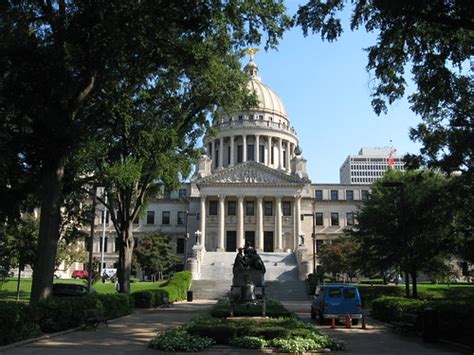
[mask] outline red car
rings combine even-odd
[[[71,275],[72,278],[77,279],[87,279],[88,277],[88,272],[85,270],[75,270]]]

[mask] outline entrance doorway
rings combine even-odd
[[[273,252],[274,250],[274,241],[273,232],[271,231],[265,231],[264,234],[264,252]]]
[[[245,244],[246,246],[250,246],[254,248],[255,248],[255,232],[253,231],[246,231],[245,234]]]
[[[237,248],[236,237],[236,231],[227,231],[226,234],[226,251],[229,252],[235,252]]]

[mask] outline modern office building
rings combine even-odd
[[[357,155],[349,155],[345,160],[340,169],[340,184],[355,184],[370,185],[376,180],[384,175],[388,169],[405,170],[403,158],[399,158],[395,157],[396,150],[392,147],[372,147],[374,148],[362,147]]]

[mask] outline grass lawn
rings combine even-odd
[[[421,283],[417,285],[417,290],[420,297],[425,298],[449,298],[453,299],[458,298],[474,298],[474,284],[461,283],[445,284],[441,284]],[[401,287],[404,289],[404,285],[398,285]],[[410,291],[412,288],[410,284]]]
[[[0,300],[16,300],[17,280],[16,278],[7,278],[5,282],[0,284]],[[131,292],[155,289],[160,287],[165,281],[160,281],[156,282],[139,282],[131,284]],[[20,284],[20,300],[27,302],[30,297],[32,279],[28,278],[22,278]],[[99,281],[93,287],[98,293],[109,294],[116,292],[114,283],[109,282],[103,283]],[[55,279],[53,283],[64,283],[83,284],[87,284],[87,280],[61,279]]]

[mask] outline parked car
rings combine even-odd
[[[87,279],[88,277],[88,272],[85,270],[76,270],[72,272],[71,277],[75,279]]]
[[[344,320],[347,314],[352,320],[352,324],[356,325],[359,319],[362,319],[362,305],[359,291],[357,287],[353,285],[343,284],[324,284],[326,285],[317,286],[313,298],[312,296],[311,313],[312,320],[317,318],[321,324],[325,323],[333,318],[340,321]]]
[[[88,294],[87,287],[84,285],[76,284],[57,283],[53,284],[53,296],[65,297],[78,296],[84,296]],[[91,291],[92,293],[96,293],[96,292],[93,288]]]

